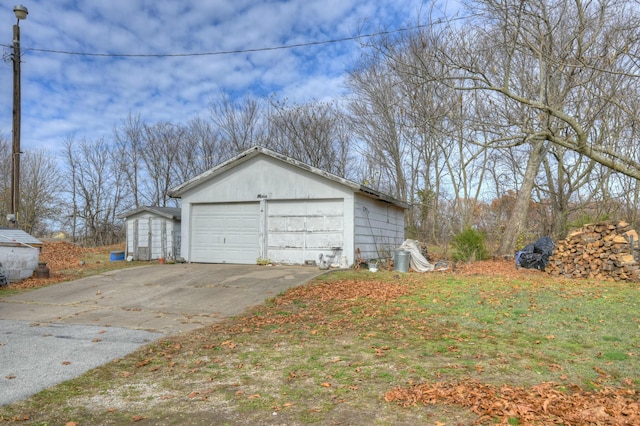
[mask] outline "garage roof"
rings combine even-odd
[[[365,186],[314,167],[261,146],[255,146],[203,173],[170,190],[169,195],[174,198],[181,198],[182,194],[187,191],[250,159],[260,155],[265,155],[318,175],[330,180],[341,184],[350,188],[355,192],[359,192],[368,197],[376,199],[407,209],[410,206],[405,202]]]
[[[165,207],[143,206],[136,209],[129,211],[118,216],[118,217],[123,218],[127,218],[140,213],[145,212],[151,213],[156,215],[162,217],[173,220],[181,220],[181,208]]]

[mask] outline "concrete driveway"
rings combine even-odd
[[[177,264],[173,265],[153,265],[119,270],[71,282],[62,283],[16,295],[0,298],[0,406],[29,396],[45,388],[77,376],[88,370],[130,353],[139,347],[163,336],[187,332],[241,313],[249,307],[257,305],[289,288],[301,285],[323,272],[316,267],[209,264]]]

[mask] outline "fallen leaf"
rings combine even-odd
[[[136,367],[139,368],[148,365],[151,361],[151,359],[146,359],[137,363],[136,362]]]
[[[143,420],[147,418],[144,416],[135,415],[131,417],[133,422],[138,422]]]
[[[327,382],[325,382],[320,384],[322,385],[320,386],[325,387],[331,387],[331,384]]]
[[[64,361],[60,364],[65,365],[69,365],[72,363],[69,361]]]
[[[603,370],[597,366],[594,366],[593,368],[599,375],[604,376],[608,376],[608,374]]]

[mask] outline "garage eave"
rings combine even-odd
[[[381,201],[387,203],[397,206],[406,210],[411,206],[407,203],[397,199],[388,195],[372,189],[372,188],[367,187],[359,184],[357,190],[361,193],[370,198],[376,199]]]

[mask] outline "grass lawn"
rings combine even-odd
[[[411,273],[353,271],[329,273],[303,287],[292,289],[246,314],[194,332],[156,342],[129,355],[18,403],[0,408],[0,421],[34,424],[207,424],[252,425],[343,424],[347,425],[570,424],[637,424],[640,420],[638,396],[640,389],[640,319],[637,284],[556,279],[537,271],[525,271],[505,276],[487,268],[487,272],[471,274],[453,272]]]

